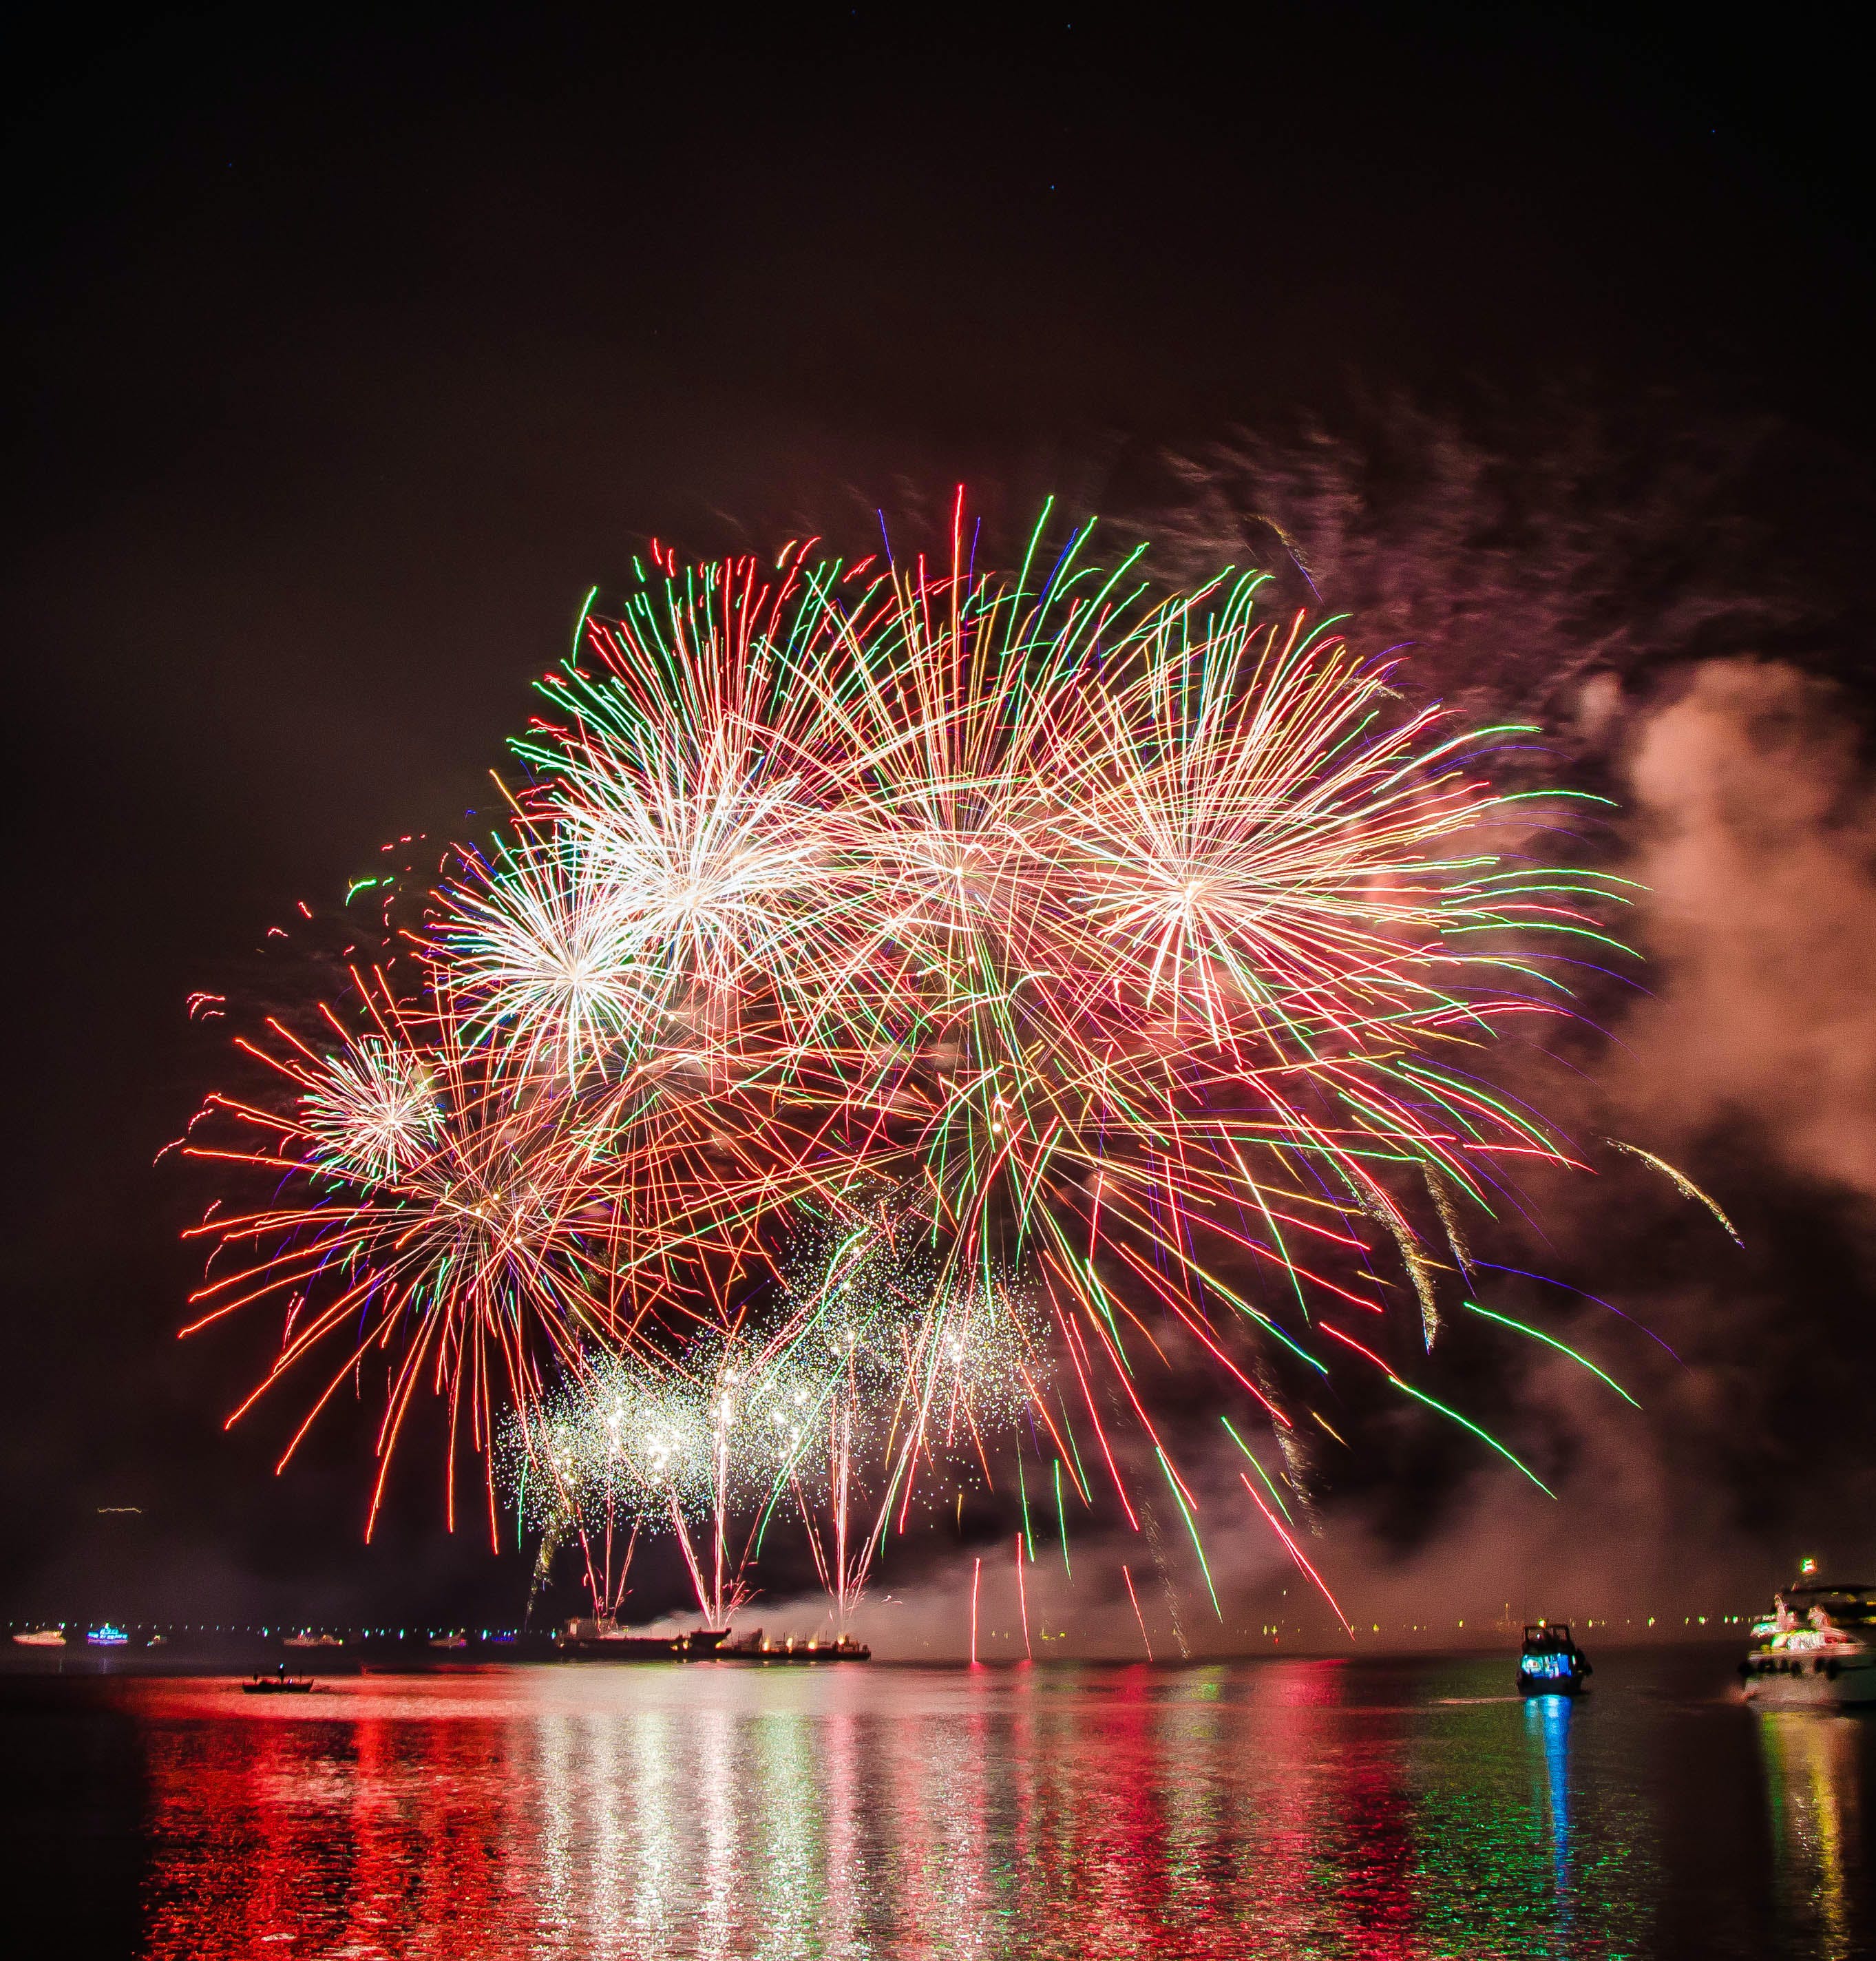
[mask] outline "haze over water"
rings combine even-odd
[[[1752,1712],[1734,1696],[1725,1650],[1607,1654],[1584,1701],[1517,1698],[1507,1657],[985,1669],[551,1666],[336,1679],[304,1701],[243,1698],[228,1680],[8,1681],[0,1706],[14,1906],[43,1899],[70,1951],[187,1957],[436,1956],[1844,1956],[1872,1951],[1862,1794],[1876,1772],[1876,1722],[1853,1716]]]

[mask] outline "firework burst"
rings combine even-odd
[[[791,1503],[843,1618],[891,1525],[972,1457],[992,1484],[991,1434],[1021,1424],[1090,1503],[1073,1406],[1131,1523],[1126,1424],[1193,1528],[1197,1502],[1142,1392],[1142,1351],[1180,1352],[1282,1433],[1292,1424],[1275,1370],[1314,1382],[1352,1353],[1420,1401],[1390,1360],[1390,1299],[1408,1299],[1417,1344],[1438,1327],[1439,1252],[1471,1271],[1461,1210],[1485,1217],[1518,1164],[1570,1160],[1543,1119],[1491,1086],[1489,1051],[1503,1032],[1567,1009],[1568,963],[1604,933],[1612,881],[1533,864],[1529,803],[1492,787],[1491,751],[1524,730],[1457,731],[1325,628],[1257,616],[1258,579],[1230,574],[1178,594],[1086,559],[1087,531],[1005,576],[977,571],[959,506],[948,565],[843,564],[795,546],[776,565],[666,563],[544,681],[508,834],[464,851],[435,894],[403,993],[367,974],[316,1042],[276,1029],[260,1044],[279,1094],[211,1102],[242,1141],[192,1149],[276,1179],[269,1202],[204,1222],[217,1254],[196,1325],[261,1301],[284,1310],[284,1344],[263,1389],[328,1345],[339,1362],[317,1408],[370,1352],[388,1360],[384,1467],[420,1381],[439,1388],[485,1453],[506,1407],[537,1504],[591,1545],[591,1513],[670,1526],[710,1615],[730,1612],[779,1502]],[[609,1550],[594,1604],[615,1590]]]

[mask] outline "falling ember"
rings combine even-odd
[[[1347,1634],[1352,1639],[1355,1630],[1330,1590],[1315,1569],[1250,1483],[1248,1476],[1241,1472],[1241,1480],[1260,1512],[1301,1570],[1306,1574],[1329,1603]]]
[[[1026,1659],[1034,1660],[1027,1615],[1026,1593],[1024,1570],[1024,1545],[1023,1534],[1015,1535],[1014,1544],[1017,1586],[1019,1604],[1019,1611],[1025,1646]]]
[[[1637,1146],[1612,1137],[1603,1140],[1611,1147],[1644,1162],[1665,1175],[1682,1195],[1703,1205],[1736,1244],[1743,1248],[1744,1245],[1733,1223],[1717,1202],[1673,1165]]]
[[[1123,1563],[1122,1567],[1123,1574],[1140,1631],[1148,1660],[1150,1663],[1153,1660],[1153,1653],[1144,1619],[1130,1572],[1127,1566]]]
[[[1070,1561],[1065,1509],[1062,1494],[1061,1461],[1058,1459],[1053,1466],[1053,1482],[1059,1530],[1061,1548],[1065,1574],[1072,1581],[1072,1574]]]

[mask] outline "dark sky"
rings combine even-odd
[[[8,1214],[0,1391],[0,1611],[510,1599],[515,1573],[437,1535],[435,1494],[415,1480],[382,1547],[358,1548],[364,1462],[343,1422],[286,1481],[269,1477],[278,1432],[218,1427],[257,1353],[251,1340],[174,1341],[193,1266],[175,1239],[199,1199],[152,1159],[222,1067],[215,1038],[186,1025],[183,996],[231,976],[296,898],[330,898],[390,836],[457,819],[593,583],[616,583],[647,533],[699,553],[772,544],[810,524],[845,537],[870,507],[912,508],[962,479],[1011,514],[1050,489],[1098,505],[1127,460],[1378,388],[1429,402],[1565,386],[1688,391],[1728,413],[1769,414],[1867,468],[1876,445],[1861,78],[1811,14],[1763,17],[1750,39],[1725,14],[1551,8],[1246,8],[1227,31],[1168,8],[1102,16],[1072,7],[1014,25],[999,11],[786,8],[753,25],[712,11],[610,9],[603,30],[527,11],[454,18],[188,10],[126,31],[99,17],[8,24],[0,52],[8,137],[4,630],[13,697]]]

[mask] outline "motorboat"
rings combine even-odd
[[[1526,1695],[1575,1695],[1581,1692],[1594,1669],[1574,1640],[1570,1623],[1547,1621],[1524,1626],[1517,1678],[1521,1692]]]

